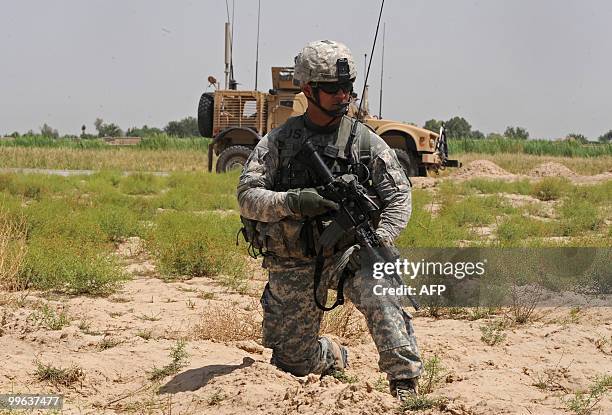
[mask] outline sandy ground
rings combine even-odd
[[[31,293],[19,304],[4,297],[0,350],[3,366],[0,377],[0,392],[60,393],[65,395],[64,414],[142,413],[187,414],[378,414],[395,413],[399,406],[385,390],[377,364],[377,352],[367,332],[340,340],[350,346],[351,364],[347,374],[358,381],[350,385],[333,378],[313,376],[298,378],[283,372],[268,363],[272,352],[259,345],[259,333],[247,330],[261,321],[261,312],[256,296],[265,279],[261,272],[254,272],[248,294],[238,294],[206,278],[167,283],[156,277],[155,270],[144,253],[133,254],[123,245],[118,251],[126,257],[126,267],[135,276],[119,292],[107,298],[68,297]],[[565,401],[573,392],[588,388],[596,376],[612,373],[612,308],[586,307],[576,313],[566,308],[539,310],[538,321],[506,329],[506,340],[492,347],[482,342],[480,329],[487,321],[462,319],[438,319],[416,315],[415,326],[424,358],[437,355],[445,368],[432,396],[445,397],[449,401],[441,407],[424,412],[435,414],[543,414],[564,413]],[[76,365],[82,370],[83,378],[69,386],[55,386],[36,378],[36,362],[66,368]],[[149,380],[153,369],[170,364],[169,353],[179,339],[185,339],[189,357],[187,366],[157,382]],[[70,324],[58,330],[51,330],[34,317],[44,304],[70,317]],[[612,402],[605,400],[598,405],[604,413],[612,413]],[[354,323],[363,327],[361,316],[353,315]],[[533,385],[544,380],[547,385],[543,390]],[[252,340],[239,340],[241,332]],[[222,340],[202,340],[204,336]]]
[[[351,323],[356,329],[339,340],[349,345],[351,361],[347,374],[356,382],[348,384],[331,377],[310,376],[299,378],[283,372],[269,364],[271,350],[261,347],[258,327],[262,317],[258,297],[266,278],[254,261],[247,293],[239,294],[207,278],[167,282],[161,279],[138,239],[133,238],[118,247],[117,254],[124,259],[126,269],[134,278],[108,298],[71,297],[42,293],[0,293],[0,393],[62,393],[65,397],[63,414],[113,414],[117,413],[170,414],[380,414],[399,413],[399,405],[386,391],[383,376],[377,365],[377,353],[360,316],[353,314]],[[431,318],[420,312],[415,315],[414,323],[423,358],[438,356],[444,369],[431,397],[445,397],[446,403],[420,413],[437,414],[567,414],[566,402],[575,392],[587,389],[598,375],[612,374],[612,307],[586,307],[575,310],[562,307],[537,311],[538,318],[526,324],[511,326],[505,330],[506,338],[492,347],[481,340],[481,327],[489,321],[464,318]],[[67,386],[37,380],[37,362],[63,368],[78,367],[78,380]],[[162,368],[171,362],[169,354],[180,339],[185,339],[189,362],[177,372],[156,381],[150,380],[154,368]],[[456,173],[457,178],[480,176],[501,178],[517,177],[487,163],[477,160]],[[54,331],[40,317],[45,305],[57,315],[63,312],[70,320],[66,326]],[[608,395],[599,402],[594,413],[612,413],[612,404]],[[531,171],[530,176],[559,175],[557,165]],[[572,180],[581,181],[580,176],[573,175]]]
[[[430,177],[420,177],[410,178],[415,188],[430,188],[436,186],[439,181],[444,180],[462,181],[476,178],[480,178],[511,181],[526,179],[532,181],[540,180],[545,177],[563,177],[567,178],[576,184],[593,184],[608,180],[612,180],[612,169],[607,172],[594,175],[579,175],[567,167],[559,163],[553,162],[547,162],[542,164],[523,174],[516,174],[508,172],[491,161],[482,159],[484,160],[475,160],[444,177],[437,177],[434,175]]]

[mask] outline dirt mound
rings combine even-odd
[[[575,177],[578,175],[576,173],[567,167],[559,163],[553,162],[548,162],[540,165],[531,170],[528,175],[532,176],[541,177]]]
[[[489,177],[505,177],[514,176],[513,174],[508,172],[500,167],[496,164],[488,160],[474,160],[464,167],[459,170],[455,176],[456,177],[461,178],[482,177],[480,176]]]

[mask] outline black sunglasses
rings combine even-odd
[[[349,93],[353,92],[353,82],[349,82],[337,83],[316,83],[312,85],[313,87],[321,90],[327,94],[337,94],[341,89],[345,93]]]

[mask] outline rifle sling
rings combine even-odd
[[[344,292],[343,294],[344,283],[348,275],[348,271],[345,268],[339,278],[337,289],[337,293],[336,300],[332,306],[327,307],[319,302],[317,295],[325,262],[325,257],[323,254],[323,247],[320,246],[316,257],[314,279],[314,289],[313,293],[316,306],[323,311],[330,311],[340,305],[344,304]],[[317,225],[320,233],[323,229],[323,225],[321,220],[317,218]]]

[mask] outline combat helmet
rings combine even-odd
[[[356,66],[351,52],[347,46],[339,42],[329,40],[313,41],[305,46],[295,58],[294,79],[303,84],[319,82],[344,82],[353,81],[357,76]]]
[[[322,111],[333,118],[330,122],[347,113],[349,105],[348,101],[339,105],[334,109],[324,109],[320,103],[319,88],[329,93],[334,93],[338,91],[338,86],[346,92],[352,92],[353,84],[357,74],[355,62],[350,51],[347,46],[339,42],[329,40],[313,41],[305,46],[295,58],[294,79],[302,86],[308,84],[313,87],[313,97],[307,96],[308,101],[315,105]],[[336,84],[335,88],[327,89],[331,84]]]

